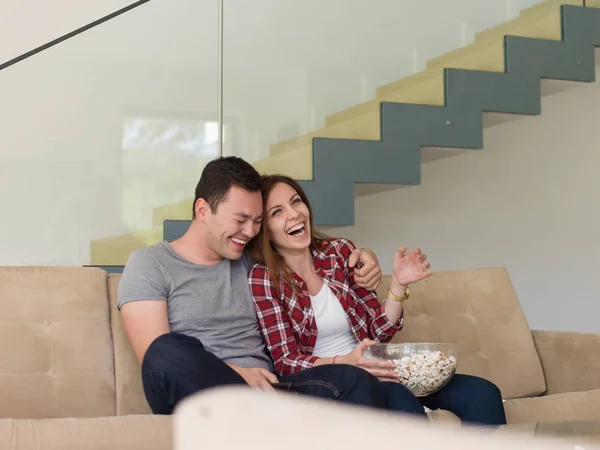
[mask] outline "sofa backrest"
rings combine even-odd
[[[504,399],[539,395],[546,389],[544,376],[539,356],[534,345],[532,335],[507,272],[502,268],[485,268],[469,270],[433,272],[430,277],[412,286],[410,298],[405,302],[405,318],[404,327],[394,338],[393,342],[460,342],[459,372],[483,377],[495,383],[501,389]],[[378,289],[379,298],[384,299],[391,277],[386,276]]]
[[[115,386],[112,344],[107,296],[107,272],[95,268],[23,267],[0,267],[0,418],[51,418],[115,416]]]
[[[116,415],[143,414],[149,414],[151,411],[144,395],[141,378],[141,367],[135,356],[124,331],[120,312],[117,307],[118,291],[118,284],[122,274],[108,274],[108,288],[110,304],[112,334],[114,347],[115,361],[116,399]]]
[[[540,395],[546,388],[541,362],[533,341],[532,335],[507,272],[502,268],[485,268],[459,271],[435,272],[427,279],[411,287],[411,297],[405,304],[405,327],[394,337],[394,342],[460,342],[459,372],[480,376],[489,379],[499,386],[505,399]],[[108,281],[115,360],[116,398],[117,415],[150,413],[150,409],[145,399],[141,382],[140,365],[135,357],[123,329],[120,313],[116,305],[120,274],[109,274]],[[380,299],[384,299],[390,278],[386,275],[378,291]]]

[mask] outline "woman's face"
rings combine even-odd
[[[279,252],[283,254],[290,251],[299,250],[308,248],[311,242],[310,215],[307,205],[302,200],[297,191],[286,183],[281,182],[276,184],[269,194],[266,203],[266,223],[269,239]]]

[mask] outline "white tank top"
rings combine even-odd
[[[310,296],[318,333],[313,355],[319,357],[332,357],[338,355],[344,355],[350,353],[359,344],[351,330],[346,313],[344,311],[342,306],[325,281],[318,295]]]

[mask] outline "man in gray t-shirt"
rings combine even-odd
[[[224,259],[212,266],[193,263],[179,256],[169,243],[162,242],[153,246],[135,251],[130,257],[120,282],[118,304],[119,308],[130,302],[151,299],[166,301],[169,327],[171,332],[180,333],[193,337],[201,341],[205,349],[213,353],[223,361],[247,368],[257,367],[272,370],[272,361],[266,353],[264,340],[260,332],[248,284],[247,270],[243,259],[236,260]]]
[[[249,240],[259,233],[263,211],[260,176],[252,166],[240,158],[224,157],[212,161],[205,167],[195,192],[192,223],[184,236],[172,242],[165,242],[133,252],[128,260],[120,282],[118,303],[127,336],[138,359],[142,364],[142,380],[147,399],[154,413],[170,414],[177,403],[188,395],[210,387],[232,384],[245,384],[265,390],[283,388],[300,393],[358,404],[383,408],[386,401],[376,378],[360,368],[342,365],[323,365],[278,379],[272,372],[272,364],[259,329],[247,277],[249,265],[244,249]],[[376,258],[369,252],[362,252],[362,275],[373,272],[365,278],[372,280],[364,287],[373,288],[382,279]]]

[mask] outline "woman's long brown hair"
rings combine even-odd
[[[250,241],[248,248],[249,253],[256,262],[265,265],[269,271],[270,280],[276,290],[278,295],[281,296],[279,278],[282,277],[295,292],[296,286],[294,282],[292,273],[285,263],[284,259],[278,252],[269,240],[267,225],[267,200],[269,195],[278,183],[285,183],[294,189],[298,194],[303,202],[307,207],[310,215],[309,219],[311,234],[310,250],[314,250],[320,247],[323,241],[329,238],[327,235],[315,230],[314,225],[312,208],[304,191],[296,181],[289,177],[282,175],[266,175],[261,177],[261,190],[263,202],[263,219],[260,231],[257,237]]]

